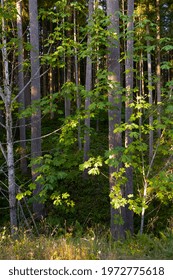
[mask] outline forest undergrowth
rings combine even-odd
[[[135,260],[133,259],[142,260],[148,260],[152,259],[157,260],[159,259],[164,260],[173,260],[173,230],[168,229],[164,232],[160,232],[158,236],[155,236],[151,234],[138,234],[131,236],[127,234],[127,239],[115,241],[112,238],[109,231],[100,231],[97,229],[88,228],[84,234],[80,234],[80,232],[68,232],[60,235],[57,231],[57,229],[53,229],[49,234],[41,234],[38,236],[27,231],[19,233],[16,239],[11,238],[6,227],[1,229],[0,236],[0,260],[116,260]]]

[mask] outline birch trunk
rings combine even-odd
[[[16,186],[15,179],[14,158],[13,140],[12,129],[12,109],[11,105],[12,97],[12,93],[10,84],[9,71],[9,67],[7,51],[7,42],[5,32],[6,34],[5,21],[3,17],[2,18],[2,49],[1,47],[2,55],[3,74],[4,94],[1,88],[0,89],[1,96],[5,104],[5,124],[6,132],[7,150],[6,161],[7,159],[8,180],[9,202],[10,214],[10,218],[11,234],[14,236],[17,230],[17,223],[16,202]],[[1,0],[1,6],[3,9],[5,1]]]

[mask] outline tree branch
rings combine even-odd
[[[3,93],[2,87],[0,85],[0,96],[2,99],[5,104],[5,95]]]
[[[7,158],[6,153],[3,147],[1,141],[0,144],[0,148],[3,155],[7,163]]]

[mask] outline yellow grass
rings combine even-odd
[[[103,234],[98,236],[87,234],[83,237],[74,237],[70,233],[60,237],[56,236],[54,237],[41,235],[38,237],[26,233],[20,234],[17,240],[12,239],[7,233],[4,228],[0,235],[0,260],[82,260],[125,259],[173,259],[173,235],[172,233],[161,236],[161,238],[146,235],[130,237],[126,240],[122,242],[112,240],[109,234]]]

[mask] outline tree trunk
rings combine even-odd
[[[90,96],[87,96],[85,99],[85,110],[86,114],[85,121],[84,143],[84,162],[88,160],[89,156],[88,155],[90,148],[90,114],[89,110],[90,102]],[[86,70],[85,89],[88,94],[90,90],[91,92],[92,86],[92,61],[91,56],[87,56],[86,65]],[[93,0],[89,0],[89,20],[88,24],[90,24],[90,20],[92,19],[93,10],[94,6],[94,2]],[[90,48],[91,37],[89,33],[88,35],[87,42],[87,47]],[[87,175],[87,171],[84,171],[84,175]]]
[[[131,123],[130,119],[132,115],[133,111],[132,107],[130,107],[130,105],[133,101],[133,48],[133,28],[134,30],[133,23],[134,1],[135,0],[128,0],[127,7],[127,14],[128,18],[127,29],[127,42],[126,51],[125,72],[126,92],[125,113],[125,122],[129,124]],[[129,194],[133,194],[133,169],[131,166],[126,168],[126,176],[127,180],[125,188],[125,195],[127,199]],[[132,234],[134,230],[133,227],[133,213],[132,211],[128,209],[128,205],[127,205],[125,211],[126,209],[125,230],[131,232]],[[131,144],[133,140],[130,135],[131,130],[126,129],[125,134],[125,147],[128,148],[130,144]]]
[[[152,65],[151,54],[148,48],[150,47],[150,42],[151,41],[147,40],[147,58],[148,82],[148,87],[149,103],[152,107],[153,103],[153,99],[152,86]],[[151,161],[153,156],[153,131],[150,127],[149,140],[149,165]],[[149,126],[152,127],[153,125],[153,115],[151,111],[149,118]],[[149,27],[147,24],[147,33],[149,36]]]
[[[161,60],[160,43],[160,0],[156,0],[156,13],[157,31],[157,37],[156,35],[157,43],[156,61],[156,70],[157,82],[156,86],[157,100],[157,105],[158,123],[160,123],[160,118],[161,110],[160,112],[161,95]],[[161,129],[158,128],[158,135],[160,138],[161,134]]]
[[[52,109],[53,107],[53,100],[52,102],[53,96],[53,71],[52,66],[50,66],[49,73],[49,87],[50,101],[50,118],[53,119],[54,117],[54,113]]]
[[[25,102],[24,91],[22,91],[24,87],[24,79],[23,66],[24,62],[23,51],[23,41],[22,22],[22,0],[20,0],[16,2],[17,17],[17,24],[18,44],[18,82],[19,92],[21,92],[18,99],[19,105],[19,113],[25,109]],[[21,118],[19,119],[20,139],[20,165],[21,171],[23,174],[27,174],[27,169],[26,150],[26,133],[25,118]]]
[[[66,82],[71,82],[72,68],[72,63],[70,54],[67,53],[66,60],[67,69],[66,72]],[[65,96],[65,117],[71,116],[70,115],[71,107],[71,100],[69,96]],[[70,38],[71,38],[71,30],[67,30],[67,37]],[[70,9],[70,1],[68,0],[67,3],[67,9]],[[70,15],[67,20],[71,23],[72,19],[72,15]]]
[[[39,51],[39,32],[38,19],[37,0],[29,0],[29,8],[30,30],[30,42],[32,47],[30,52],[31,66],[31,105],[35,101],[39,101],[41,96],[40,91],[40,74]],[[41,156],[41,111],[39,107],[38,107],[36,112],[32,114],[31,119],[31,154],[32,160],[36,159],[37,157]],[[40,203],[38,197],[33,204],[33,210],[36,218],[39,219],[43,216],[44,210],[44,206]],[[34,163],[32,166],[32,179],[34,183],[38,175],[36,171],[37,166]],[[41,187],[39,183],[36,183],[36,188],[34,192],[34,196],[36,196],[41,192]]]
[[[110,84],[108,95],[108,100],[112,107],[108,111],[109,133],[109,151],[113,150],[114,148],[122,146],[122,138],[121,133],[114,133],[115,125],[121,125],[121,96],[119,95],[120,85],[120,65],[119,61],[120,55],[120,50],[119,39],[115,40],[111,39],[108,56],[108,70],[110,73],[108,77],[111,83],[114,83],[114,87]],[[119,33],[119,1],[117,0],[113,1],[107,0],[107,15],[110,16],[111,22],[110,26],[108,28],[112,30],[113,28],[118,37]],[[118,215],[122,220],[124,217],[124,213],[123,215],[124,210],[123,208],[115,209],[111,205],[111,230],[112,236],[116,239],[120,238],[124,238],[124,228],[122,224],[115,224],[115,219]],[[120,167],[117,169],[113,166],[109,166],[109,180],[110,192],[112,192],[115,184],[114,179],[114,175],[113,177],[114,172],[118,171]],[[109,157],[112,158],[116,156],[112,155]]]
[[[66,117],[70,116],[71,106],[71,102],[70,97],[66,96],[65,99],[65,117]],[[70,82],[71,82],[71,65],[72,67],[71,62],[71,58],[68,54],[67,59],[67,80],[65,81]]]
[[[1,47],[2,55],[3,74],[4,94],[1,88],[0,89],[0,94],[5,104],[5,119],[6,119],[5,123],[6,133],[7,151],[6,160],[7,160],[8,180],[9,202],[10,212],[10,216],[11,234],[14,236],[17,230],[17,223],[16,202],[16,186],[15,179],[14,158],[13,140],[12,129],[12,109],[11,105],[12,97],[12,93],[10,84],[9,67],[7,51],[7,42],[5,32],[6,31],[4,18],[2,16],[2,49]],[[1,0],[1,5],[2,9],[4,6],[4,2],[6,1]]]
[[[77,90],[76,95],[76,101],[77,109],[79,112],[81,105],[81,99],[79,93],[79,82],[78,63],[77,46],[76,48],[77,40],[77,23],[76,14],[76,10],[74,7],[74,37],[75,49],[74,47],[75,53],[75,58],[74,56],[75,64],[75,82]],[[78,127],[78,146],[79,150],[82,150],[81,133],[81,128],[80,119],[77,121],[79,122]]]

